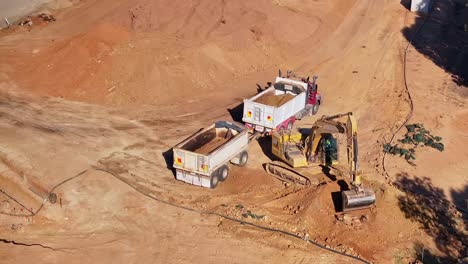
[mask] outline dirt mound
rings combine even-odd
[[[107,75],[112,66],[112,54],[114,51],[114,47],[129,38],[129,34],[126,30],[117,28],[109,24],[99,24],[90,31],[62,41],[53,41],[51,45],[43,49],[33,50],[31,60],[25,65],[21,69],[17,74],[18,78],[35,84],[30,87],[34,92],[72,99],[88,98],[92,102],[101,102],[109,92],[107,87],[109,82]]]
[[[293,98],[294,98],[294,95],[290,94],[274,95],[276,94],[271,93],[270,94],[266,94],[258,98],[255,102],[266,105],[278,107],[284,104]]]
[[[51,33],[52,39],[39,45],[23,45],[24,53],[15,54],[25,59],[12,61],[11,74],[22,82],[22,86],[38,93],[62,97],[75,100],[124,105],[143,103],[163,103],[177,99],[182,100],[189,97],[193,100],[203,100],[207,95],[252,91],[253,86],[233,87],[241,76],[262,71],[276,66],[278,61],[285,58],[292,51],[287,47],[299,43],[310,35],[295,33],[290,29],[300,27],[315,28],[318,21],[302,13],[286,9],[267,1],[252,3],[248,1],[199,1],[194,4],[186,1],[139,1],[122,1],[108,12],[97,14],[94,10],[111,1],[81,4],[89,14],[87,21],[96,21],[92,25],[76,22],[80,8],[68,11],[66,18],[58,15],[59,21],[41,30],[43,34]],[[57,23],[71,27],[68,31],[64,28],[58,28]]]
[[[229,140],[221,137],[216,137],[204,145],[193,151],[200,154],[206,155],[210,153],[228,141]]]

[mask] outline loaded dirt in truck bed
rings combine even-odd
[[[266,105],[278,107],[284,104],[290,100],[295,96],[291,94],[288,94],[276,95],[273,93],[269,93],[262,96],[255,100],[255,102]]]
[[[209,142],[199,148],[193,151],[199,154],[206,155],[225,143],[229,139],[218,137],[216,137]]]
[[[217,129],[213,128],[201,135],[200,134],[200,139],[198,146],[192,151],[199,154],[206,155],[210,153],[222,145],[233,137],[235,132],[229,129],[221,128]]]

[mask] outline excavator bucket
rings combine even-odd
[[[343,212],[362,209],[368,208],[374,204],[376,199],[375,194],[372,190],[368,189],[360,189],[362,190],[352,189],[354,190],[342,191],[342,199],[343,205],[342,203]]]

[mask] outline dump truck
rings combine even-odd
[[[303,116],[316,114],[318,110],[322,100],[321,96],[318,92],[318,86],[316,82],[317,76],[314,76],[311,81],[307,78],[301,78],[295,77],[295,75],[288,71],[288,75],[283,78],[280,71],[279,76],[275,78],[275,83],[260,93],[249,99],[244,99],[243,117],[242,120],[251,131],[257,131],[261,133],[270,133],[274,131],[290,130],[296,119],[301,119]]]
[[[173,153],[174,161],[173,166],[176,171],[176,179],[194,185],[211,188],[215,188],[219,182],[225,181],[229,174],[229,162],[239,166],[245,166],[248,160],[248,150],[249,136],[248,129],[240,123],[225,121],[218,121],[208,127],[199,131],[173,148]]]

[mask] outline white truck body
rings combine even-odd
[[[239,164],[239,155],[247,151],[249,140],[248,129],[244,126],[236,122],[218,121],[210,126],[196,133],[173,148],[174,163],[173,166],[176,170],[176,179],[195,185],[212,188],[212,177],[216,177],[216,172],[221,166],[225,165],[230,161],[235,164]],[[207,145],[211,144],[216,140],[220,141],[218,145],[214,145],[210,148],[206,149]],[[205,148],[204,152],[199,149]]]
[[[244,99],[244,103],[243,116],[242,120],[256,130],[261,132],[265,130],[268,132],[275,129],[284,122],[295,115],[306,107],[307,83],[302,82],[280,77],[276,77],[274,86],[268,88],[250,99]],[[274,106],[255,102],[261,97],[273,93],[276,95],[289,94],[294,96],[285,103],[279,106]]]

